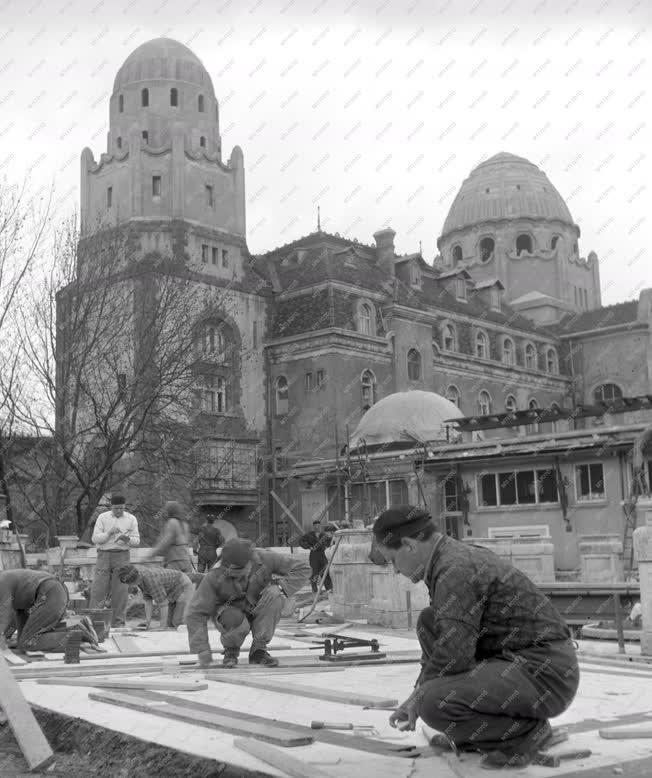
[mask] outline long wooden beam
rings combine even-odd
[[[39,678],[36,684],[46,685],[81,686],[112,689],[150,690],[180,691],[186,692],[207,690],[210,685],[198,681],[164,680],[141,678],[143,679],[112,679],[105,677],[89,676],[78,678]]]
[[[178,705],[174,702],[157,702],[143,697],[139,694],[127,694],[111,691],[89,692],[89,699],[147,713],[153,715],[224,731],[231,734],[248,736],[286,747],[308,745],[314,741],[313,737],[301,734],[274,724],[271,720],[265,724],[237,719],[217,713],[197,710],[190,710],[185,706]]]
[[[332,776],[313,764],[301,761],[290,755],[285,753],[266,743],[251,739],[235,738],[234,743],[235,747],[273,767],[279,770],[292,778],[305,778],[309,776],[313,778],[332,778]]]
[[[306,533],[305,532],[304,528],[300,525],[289,509],[277,495],[274,490],[270,490],[270,494],[279,505],[284,512],[290,519],[294,525],[297,530],[302,534]]]

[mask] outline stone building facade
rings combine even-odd
[[[421,254],[397,255],[392,228],[383,227],[366,243],[319,230],[255,257],[246,245],[244,158],[237,145],[224,163],[219,128],[219,107],[209,74],[189,48],[168,39],[156,39],[137,48],[118,71],[110,101],[107,149],[96,162],[90,149],[82,151],[82,244],[113,225],[130,225],[132,258],[171,257],[169,272],[184,274],[200,289],[222,290],[217,309],[188,311],[196,326],[229,342],[233,359],[215,371],[213,386],[198,386],[199,413],[189,413],[187,420],[200,444],[199,479],[187,497],[198,508],[226,508],[243,533],[252,535],[254,505],[272,544],[287,539],[288,528],[272,490],[305,527],[323,511],[334,520],[350,514],[351,494],[344,488],[343,447],[367,410],[386,395],[413,389],[435,392],[453,402],[465,416],[556,406],[567,410],[596,398],[650,393],[652,358],[650,289],[637,300],[601,308],[598,260],[593,251],[583,260],[579,246],[580,231],[564,201],[543,172],[525,159],[501,152],[477,166],[461,186],[438,240],[440,254],[429,264]],[[388,481],[405,481],[385,488],[386,500],[405,498],[411,471],[404,462]],[[236,452],[239,476],[223,477],[225,460]],[[215,364],[222,352],[214,347],[207,360]],[[297,462],[312,463],[299,476]]]

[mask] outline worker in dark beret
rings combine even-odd
[[[423,581],[429,590],[431,604],[420,612],[416,631],[422,650],[421,671],[412,694],[389,719],[392,726],[413,731],[418,717],[441,734],[432,738],[435,745],[483,752],[485,767],[521,767],[530,763],[537,752],[554,743],[554,735],[548,720],[566,711],[577,691],[579,676],[577,659],[568,626],[552,604],[526,575],[484,547],[463,543],[440,533],[427,511],[411,506],[397,506],[382,512],[374,524],[371,560],[377,564],[392,564],[395,571],[415,582]]]
[[[299,545],[303,548],[309,550],[309,563],[311,567],[312,573],[310,581],[313,593],[317,593],[319,583],[328,565],[328,559],[326,553],[326,549],[331,546],[337,527],[330,524],[326,525],[322,531],[321,526],[319,521],[313,521],[313,530],[300,537]],[[328,592],[332,591],[333,587],[330,574],[326,574],[324,581],[324,589]]]
[[[309,564],[294,555],[285,555],[256,548],[247,540],[232,537],[223,547],[218,565],[208,571],[195,592],[186,612],[186,620],[190,650],[197,653],[200,665],[206,666],[212,663],[212,654],[208,638],[207,623],[211,618],[219,631],[224,649],[223,665],[232,668],[237,665],[241,646],[248,634],[253,634],[248,663],[272,667],[278,665],[278,660],[270,655],[267,650],[281,616],[286,599],[294,594],[308,582],[311,572]]]

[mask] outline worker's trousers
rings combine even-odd
[[[427,725],[445,734],[457,745],[472,745],[485,752],[496,750],[519,753],[530,750],[547,729],[549,718],[560,715],[573,701],[579,682],[579,669],[572,641],[557,641],[512,652],[504,651],[501,655],[480,661],[471,671],[424,681],[419,687],[421,700],[418,707],[419,716]],[[417,631],[423,652],[427,656],[435,638],[428,626],[435,622],[432,615],[426,619],[419,617]]]
[[[68,601],[68,593],[65,586],[55,579],[49,579],[42,582],[37,588],[35,602],[29,610],[15,610],[15,624],[17,631],[17,647],[22,650],[30,650],[36,642],[39,635],[52,629],[64,617]],[[12,628],[7,632],[14,632]]]
[[[264,611],[255,614],[251,613],[244,614],[244,618],[240,625],[221,634],[221,642],[225,649],[239,650],[251,630],[252,636],[251,651],[258,649],[265,649],[272,638],[282,613],[286,599],[279,591],[270,604]]]
[[[118,572],[121,566],[129,563],[129,550],[104,550],[98,549],[95,573],[91,589],[90,609],[104,608],[110,591],[110,606],[113,610],[112,626],[124,626],[125,622],[128,597],[128,585],[120,582]]]

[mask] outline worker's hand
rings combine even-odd
[[[122,531],[119,527],[115,526],[108,531],[108,536],[109,538],[113,537],[117,535],[121,535]]]
[[[285,598],[279,586],[272,583],[267,586],[262,592],[258,602],[253,610],[254,615],[265,611],[272,603],[276,601],[280,593],[284,600]]]
[[[117,538],[116,542],[126,544],[130,543],[129,542],[129,536],[126,534],[122,534]]]
[[[389,717],[389,725],[402,731],[414,731],[418,717],[418,708],[419,698],[416,691]]]
[[[212,663],[212,652],[209,650],[205,651],[198,652],[198,661],[200,667],[209,667]]]

